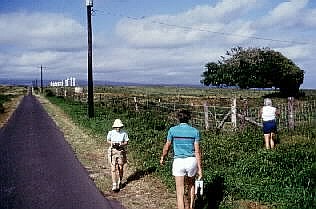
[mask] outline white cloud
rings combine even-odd
[[[232,0],[221,0],[223,1],[218,1],[218,2],[214,7],[206,5],[199,5],[188,11],[180,15],[184,20],[185,18],[188,22],[192,21],[193,24],[198,23],[205,22],[203,23],[216,22],[230,22],[235,19],[235,18],[240,17],[248,11],[256,7],[261,4],[256,0],[240,0],[232,2]]]
[[[280,52],[285,56],[289,58],[294,59],[296,60],[305,58],[311,56],[312,52],[308,46],[304,45],[295,45],[291,46],[282,48],[275,49]]]
[[[310,9],[312,10],[308,10],[302,14],[303,24],[309,27],[316,27],[316,9]]]
[[[307,5],[309,0],[292,0],[290,1],[286,1],[281,3],[274,8],[261,20],[260,24],[261,24],[266,27],[272,26],[283,27],[287,27],[295,25],[300,22],[301,15],[305,13],[301,13]]]
[[[189,36],[180,28],[170,27],[165,25],[161,26],[152,22],[152,18],[149,19],[135,22],[135,21],[126,20],[122,20],[117,26],[117,31],[119,35],[130,43],[131,45],[143,47],[164,47],[168,46],[173,47],[178,45],[182,45],[192,40],[189,40],[195,37]]]
[[[46,70],[45,75],[49,76],[56,79],[64,74],[75,72],[84,72],[86,65],[86,34],[84,27],[79,23],[73,19],[60,14],[50,13],[39,13],[15,12],[0,15],[0,31],[7,31],[4,33],[0,33],[0,43],[2,47],[0,50],[0,64],[2,73],[0,77],[9,77],[12,72],[15,77],[29,77],[33,78],[38,76],[39,66],[44,65]]]
[[[251,21],[240,21],[236,20],[236,21],[232,23],[227,26],[227,31],[232,31],[226,34],[229,34],[225,36],[227,41],[232,44],[238,45],[238,44],[242,43],[247,40],[252,39],[249,37],[255,36],[256,30],[254,30],[253,26],[252,28],[253,24]]]
[[[174,15],[158,15],[136,20],[128,18],[123,19],[117,24],[116,31],[118,35],[132,45],[143,47],[180,47],[184,45],[190,44],[210,38],[213,32],[229,31],[230,27],[227,30],[227,26],[236,24],[236,17],[237,19],[237,27],[240,28],[238,24],[243,24],[241,27],[249,32],[242,31],[241,35],[245,35],[254,33],[250,30],[250,25],[246,20],[244,24],[237,18],[256,6],[257,0],[241,0],[232,4],[231,0],[223,0],[214,6],[202,5],[197,6],[192,9],[185,12]]]
[[[9,13],[0,15],[0,31],[7,31],[4,33],[0,33],[0,43],[4,45],[12,44],[16,47],[26,47],[32,49],[47,49],[49,48],[57,50],[69,50],[82,48],[85,38],[84,28],[77,22],[72,19],[59,14],[49,13],[24,13]]]

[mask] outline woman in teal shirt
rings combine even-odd
[[[190,194],[190,208],[193,208],[195,188],[194,186],[195,178],[196,174],[198,174],[198,179],[202,178],[201,154],[200,143],[200,134],[198,130],[188,124],[190,117],[190,112],[186,110],[182,110],[178,112],[179,124],[170,128],[168,132],[167,139],[166,143],[165,143],[160,161],[160,164],[163,165],[169,150],[173,145],[174,155],[174,159],[172,169],[172,173],[175,177],[177,198],[177,205],[178,209],[184,209],[184,185],[186,181],[187,182]],[[185,177],[187,180],[185,181]]]

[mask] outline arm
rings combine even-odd
[[[262,116],[262,109],[261,107],[258,113],[258,116],[260,120]]]
[[[120,146],[124,147],[127,146],[129,138],[128,139],[128,135],[125,131],[124,133],[124,141],[120,143]]]
[[[171,141],[167,140],[167,141],[164,146],[163,148],[162,155],[160,160],[160,164],[163,165],[164,164],[164,160],[167,155],[169,150],[171,146]]]
[[[109,131],[106,138],[107,139],[107,143],[110,144],[111,144],[111,135],[110,131]]]
[[[200,146],[201,145],[197,142],[194,143],[195,151],[195,155],[197,160],[198,168],[198,179],[201,179],[202,177],[202,154]]]
[[[129,141],[123,141],[125,142],[121,142],[120,146],[124,147],[127,146],[128,142]]]

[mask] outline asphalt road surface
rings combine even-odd
[[[23,98],[20,104],[9,120],[6,126],[0,129],[0,209],[113,209],[123,209],[120,203],[115,201],[111,201],[102,196],[91,179],[89,177],[87,172],[82,166],[75,156],[71,148],[65,140],[63,134],[48,115],[36,98],[32,95],[28,95]]]

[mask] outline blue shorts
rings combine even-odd
[[[268,121],[263,121],[263,130],[264,134],[276,133],[277,129],[276,121],[275,120],[272,120]]]

